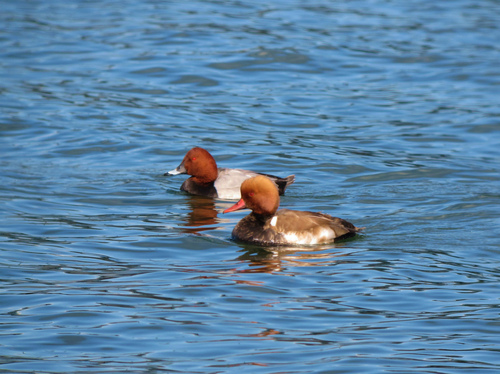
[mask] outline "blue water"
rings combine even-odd
[[[194,1],[2,1],[0,37],[0,373],[222,373],[498,373],[500,369],[500,64],[500,2],[494,1],[451,0],[442,2],[381,0],[240,2]],[[178,190],[185,176],[163,177],[163,173],[177,166],[187,150],[196,145],[208,148],[221,166],[245,168],[284,176],[294,173],[297,179],[280,202],[282,207],[326,212],[367,228],[355,239],[316,248],[293,248],[271,251],[230,241],[230,232],[247,211],[221,215],[234,202],[189,196]]]

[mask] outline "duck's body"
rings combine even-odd
[[[308,245],[323,244],[353,236],[361,230],[345,220],[325,214],[306,211],[299,211],[284,209],[278,211],[279,201],[279,195],[273,183],[266,177],[257,176],[244,182],[241,187],[242,199],[232,207],[225,210],[224,213],[242,209],[246,207],[252,209],[252,213],[242,219],[233,229],[232,236],[235,240],[266,246],[293,245]]]
[[[327,214],[304,211],[298,211],[285,209],[277,210],[275,216],[263,217],[252,213],[245,217],[237,224],[233,230],[232,235],[234,239],[265,246],[280,245],[311,245],[328,243],[342,238],[347,238],[355,235],[358,230],[354,225],[340,218],[334,217]]]
[[[214,159],[209,152],[199,147],[195,147],[188,152],[179,166],[175,169],[164,174],[166,175],[187,174],[192,175],[181,185],[181,190],[185,191],[191,194],[224,199],[241,199],[240,188],[242,182],[250,178],[260,175],[264,175],[270,178],[277,186],[280,194],[284,194],[286,188],[295,181],[294,174],[284,178],[241,169],[218,168]]]

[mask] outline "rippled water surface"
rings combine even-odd
[[[159,373],[163,372],[196,373],[246,372],[273,373],[498,373],[500,369],[500,172],[500,2],[492,0],[410,1],[183,1],[19,1],[2,2],[0,40],[0,219],[0,371],[12,373]],[[317,248],[291,248],[272,251],[232,242],[229,233],[247,211],[221,215],[234,202],[189,196],[178,190],[185,176],[163,177],[163,173],[177,166],[187,150],[198,144],[210,150],[221,166],[246,168],[284,176],[294,173],[297,179],[280,202],[283,207],[326,212],[366,227],[362,236]]]

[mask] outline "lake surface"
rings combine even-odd
[[[0,280],[0,372],[17,373],[248,373],[496,373],[500,372],[500,2],[492,0],[408,1],[170,1],[19,1],[2,1],[0,40]],[[326,212],[367,228],[358,237],[326,246],[269,251],[230,240],[231,229],[248,211],[221,215],[234,202],[190,196],[178,190],[186,176],[163,177],[163,173],[176,167],[192,146],[205,146],[222,166],[244,168],[284,176],[295,173],[296,181],[281,200],[281,207]]]

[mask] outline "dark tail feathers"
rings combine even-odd
[[[280,195],[283,195],[285,191],[288,186],[295,182],[295,175],[291,175],[284,178],[278,177],[273,175],[265,174],[261,174],[268,177],[277,185],[279,192]]]

